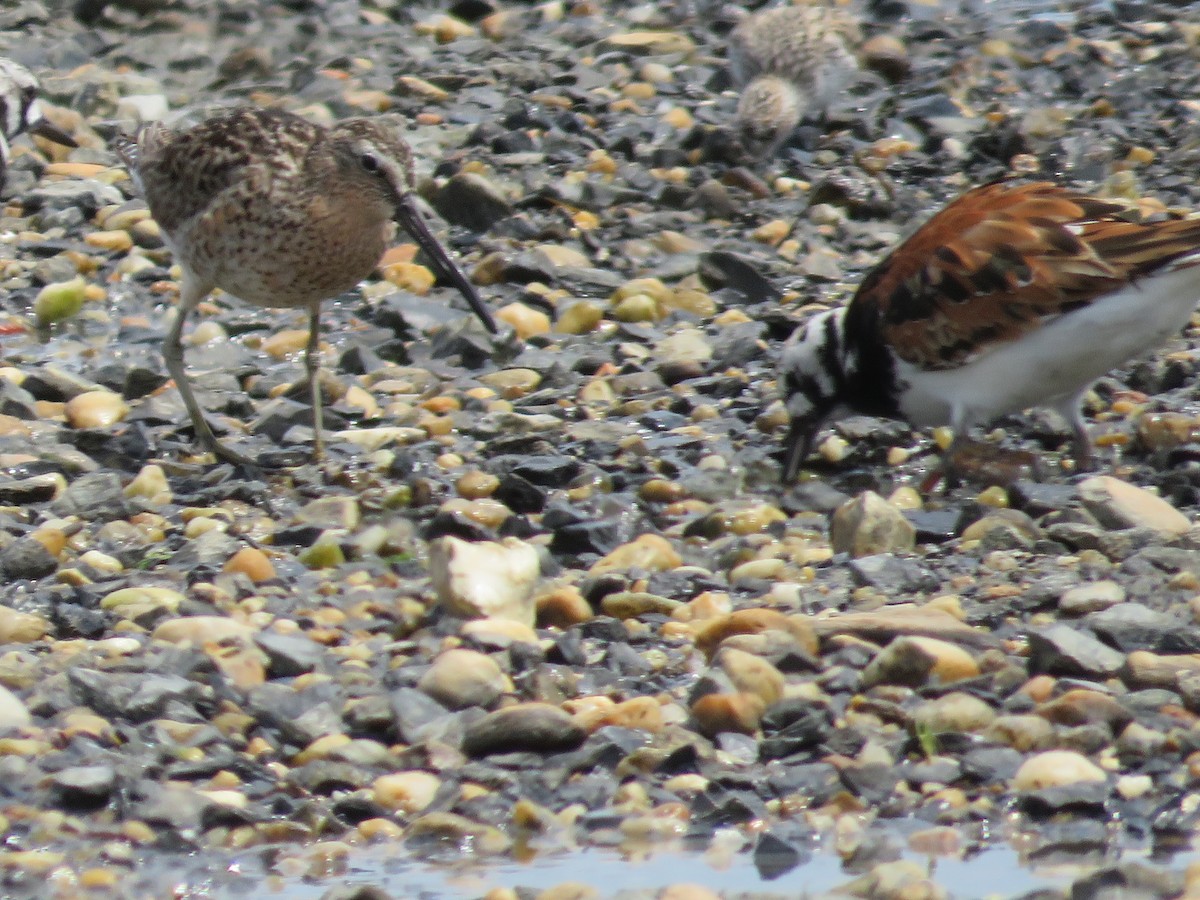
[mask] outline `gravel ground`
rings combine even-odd
[[[1006,842],[1031,866],[1070,862],[1081,875],[1036,897],[1168,897],[1200,889],[1186,857],[1200,814],[1200,404],[1194,382],[1200,331],[1098,384],[1087,405],[1104,469],[1071,473],[1065,424],[1039,413],[1005,419],[987,440],[1014,453],[979,465],[995,485],[921,494],[941,436],[859,418],[832,429],[802,483],[782,488],[776,456],[784,423],[772,369],[781,342],[808,313],[848,298],[859,278],[911,225],[966,187],[1013,172],[1182,208],[1200,208],[1200,11],[1185,2],[936,5],[885,0],[859,5],[871,63],[842,104],[801,127],[776,161],[744,168],[725,129],[735,107],[721,45],[736,16],[719,2],[460,2],[446,8],[348,0],[255,4],[83,0],[10,3],[0,10],[0,51],[39,71],[51,118],[82,144],[77,150],[19,141],[0,215],[0,570],[6,589],[0,612],[0,878],[5,896],[210,896],[338,882],[359,856],[500,860],[585,847],[640,855],[664,848],[740,853],[766,879],[797,871],[820,847],[841,857],[845,896],[976,897],[1000,885],[946,885],[911,857],[964,858]],[[105,139],[136,121],[241,102],[278,104],[320,121],[390,110],[407,113],[435,226],[512,333],[494,342],[405,245],[388,254],[378,277],[326,307],[330,460],[310,465],[301,315],[209,300],[187,347],[193,378],[231,444],[265,464],[247,472],[194,457],[186,414],[158,353],[179,274]],[[566,886],[540,894],[495,890],[489,896],[595,897],[602,889]],[[712,898],[718,893],[694,886],[622,897]]]

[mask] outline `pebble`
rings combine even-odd
[[[1082,783],[1107,781],[1107,777],[1103,770],[1080,753],[1069,750],[1049,750],[1030,757],[1022,763],[1012,779],[1013,790],[1029,791],[1068,786]]]
[[[904,552],[914,548],[916,532],[901,511],[873,492],[867,491],[837,509],[832,516],[830,527],[830,541],[835,553],[847,553],[856,558],[882,553]]]
[[[512,691],[512,684],[492,658],[476,651],[463,649],[451,649],[440,655],[418,683],[420,689],[450,709],[461,709],[473,706],[490,708],[503,693]]]
[[[537,551],[533,546],[515,538],[506,538],[500,542],[470,543],[448,535],[431,543],[429,561],[430,577],[440,602],[450,613],[466,618],[498,617],[529,625],[533,624],[536,611],[533,590],[540,575],[540,564]]]
[[[1078,487],[1080,497],[1087,509],[1106,527],[1120,529],[1141,527],[1152,529],[1165,537],[1185,534],[1191,527],[1190,521],[1166,501],[1142,488],[1109,476],[1095,476],[1080,483]]]

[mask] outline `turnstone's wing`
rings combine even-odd
[[[957,368],[995,344],[1006,343],[1036,329],[1050,319],[1087,305],[1105,294],[1188,255],[1200,253],[1200,218],[1143,222],[1136,204],[1087,196],[1043,182],[1018,185],[996,183],[977,188],[956,199],[913,234],[863,281],[847,315],[871,317],[897,355],[909,363],[927,370]]]

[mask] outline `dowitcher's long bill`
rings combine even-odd
[[[400,134],[403,121],[397,116],[348,119],[327,128],[281,110],[238,108],[185,130],[173,130],[157,122],[146,126],[133,138],[119,138],[114,145],[146,200],[183,272],[179,312],[163,343],[164,359],[188,410],[198,441],[221,458],[240,463],[249,461],[221,444],[208,426],[187,379],[180,336],[188,313],[216,287],[261,307],[308,308],[310,315],[310,335],[305,357],[314,416],[314,459],[322,455],[322,417],[318,370],[319,314],[321,301],[350,289],[374,270],[398,221],[427,253],[438,273],[456,286],[489,332],[497,328],[480,296],[427,227],[414,204],[412,153]]]

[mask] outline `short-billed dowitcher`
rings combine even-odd
[[[727,54],[734,85],[741,91],[735,126],[745,150],[757,159],[768,159],[780,148],[808,112],[822,112],[853,79],[858,71],[856,51],[860,36],[857,24],[847,13],[835,7],[815,2],[762,10],[743,19],[730,34]]]
[[[495,322],[477,292],[429,230],[414,201],[412,151],[400,135],[402,119],[394,115],[348,119],[327,128],[282,110],[240,107],[185,130],[173,130],[160,123],[147,124],[133,137],[118,138],[114,145],[146,201],[182,271],[180,309],[162,345],[166,365],[187,407],[199,443],[222,459],[243,464],[248,460],[219,443],[205,419],[187,378],[180,336],[188,313],[216,287],[259,307],[308,308],[311,331],[305,354],[315,429],[313,459],[320,459],[323,448],[318,349],[320,302],[353,287],[376,268],[397,221],[427,254],[438,274],[456,285],[489,332],[496,332]]]
[[[23,66],[8,59],[0,58],[0,184],[2,186],[10,157],[9,140],[24,132],[36,134],[68,147],[77,147],[75,140],[44,117],[37,98],[38,82],[31,72]]]

